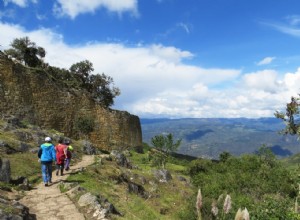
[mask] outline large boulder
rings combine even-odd
[[[82,149],[85,154],[89,155],[93,155],[97,154],[96,149],[92,144],[91,142],[87,141],[82,141],[82,145],[83,145]]]
[[[10,161],[7,159],[1,159],[0,157],[0,181],[3,182],[9,183],[10,181],[11,176]]]
[[[148,194],[145,190],[144,187],[136,183],[130,181],[126,184],[128,184],[128,191],[129,193],[133,193],[142,197],[142,198],[146,198],[144,199],[148,198]]]
[[[90,193],[85,193],[87,194],[83,194],[79,199],[78,202],[79,206],[86,206],[90,205],[95,206],[95,204],[99,203],[97,201],[97,197],[93,195]]]
[[[117,164],[120,166],[130,169],[132,169],[132,165],[131,163],[125,155],[125,154],[115,150],[114,149],[111,153],[111,154],[115,159]]]
[[[139,184],[132,181],[134,179],[139,177],[131,177],[127,174],[126,173],[122,173],[118,178],[119,182],[117,183],[127,183],[128,188],[128,192],[131,193],[135,194],[145,199],[149,197],[149,195],[145,189],[144,188],[144,187]]]
[[[154,171],[154,176],[157,177],[155,178],[159,180],[159,182],[165,182],[165,183],[171,180],[172,178],[171,174],[168,170],[164,169],[160,169],[162,170],[158,170]]]
[[[21,152],[26,152],[32,147],[28,144],[23,142],[22,141],[18,147],[18,150]]]
[[[78,205],[82,207],[87,207],[88,209],[88,213],[92,213],[92,216],[97,219],[104,220],[106,220],[109,214],[113,214],[120,215],[122,214],[118,212],[113,205],[114,204],[109,203],[107,199],[103,197],[98,195],[99,196],[92,195],[92,194],[88,192],[80,196],[79,200],[78,201]]]

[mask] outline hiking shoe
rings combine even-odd
[[[45,187],[49,186],[48,185],[48,183],[45,183]]]
[[[60,175],[59,174],[59,171],[56,171],[56,176]]]

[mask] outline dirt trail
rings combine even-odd
[[[20,202],[29,208],[31,214],[35,214],[37,220],[85,220],[84,216],[78,211],[76,207],[66,194],[60,192],[58,186],[61,181],[66,180],[70,173],[74,172],[93,163],[94,161],[94,156],[84,155],[80,163],[71,166],[69,171],[63,171],[65,172],[64,176],[56,176],[54,170],[52,177],[52,183],[49,187],[45,187],[43,182],[38,185],[32,190],[28,192],[24,198],[22,198]]]

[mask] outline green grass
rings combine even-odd
[[[120,207],[120,211],[124,213],[124,217],[121,218],[120,219],[128,220],[141,219],[145,220],[162,219],[162,218],[158,212],[151,206],[150,202],[147,203],[147,200],[145,203],[145,200],[135,195],[128,195],[128,196],[125,201],[120,201],[115,204],[118,207]],[[115,219],[119,219],[119,218],[115,218]],[[168,218],[163,218],[166,219]]]
[[[281,162],[288,168],[292,170],[298,170],[299,172],[300,166],[300,154],[296,154],[292,156],[287,158],[282,159]]]
[[[4,133],[0,132],[0,140],[1,140],[8,144],[10,147],[15,148],[17,147],[20,142],[18,141],[17,140],[16,136],[14,134],[10,133]]]
[[[11,176],[12,178],[16,178],[22,176],[26,177],[32,182],[37,182],[41,177],[41,172],[40,163],[38,162],[38,158],[36,154],[30,153],[16,153],[18,154],[13,154],[5,155],[5,159],[6,158],[10,160],[11,172]]]
[[[6,205],[0,204],[0,209],[3,210],[4,213],[9,214],[15,214],[15,209],[13,207]]]

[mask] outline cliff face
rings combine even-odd
[[[90,134],[89,138],[94,145],[101,149],[110,150],[116,147],[133,147],[142,145],[142,136],[140,122],[138,117],[123,111],[105,109],[98,105],[86,94],[80,90],[68,89],[44,71],[35,69],[26,68],[19,64],[15,64],[0,53],[0,116],[13,115],[21,119],[24,119],[43,128],[54,129],[62,132],[66,136],[74,137],[77,133],[74,127],[76,119],[80,117],[86,117],[93,118],[95,124],[94,131]]]

